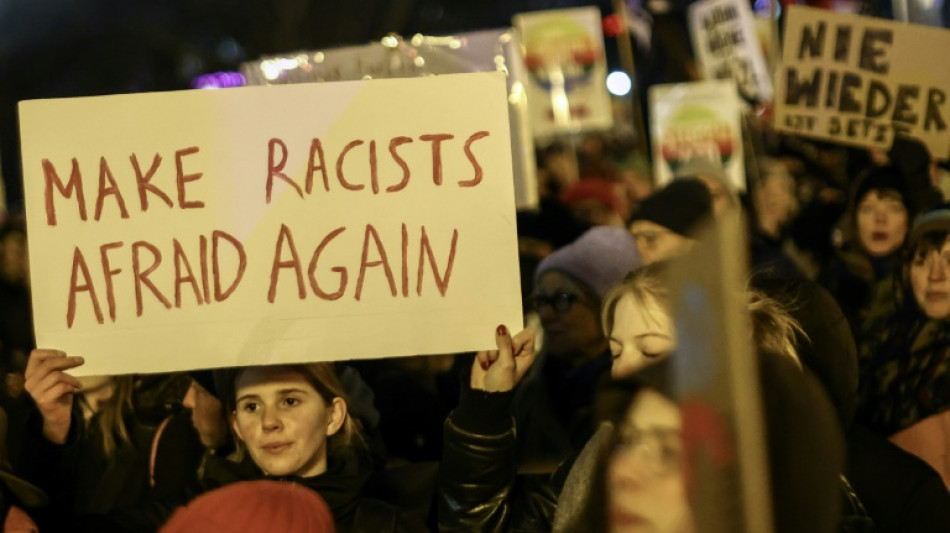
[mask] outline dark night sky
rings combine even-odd
[[[11,209],[21,208],[22,196],[17,137],[16,102],[29,99],[185,89],[195,75],[222,70],[236,70],[239,63],[264,55],[366,43],[394,32],[405,36],[417,33],[435,35],[508,26],[515,13],[594,4],[605,14],[612,12],[610,0],[589,1],[575,0],[255,0],[0,0],[0,160]]]

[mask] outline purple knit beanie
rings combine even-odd
[[[588,286],[601,300],[610,288],[622,281],[626,274],[641,265],[634,238],[625,228],[610,226],[596,226],[587,231],[571,243],[560,248],[543,259],[538,266],[535,273],[535,285],[545,272],[552,270],[558,270],[567,274]]]

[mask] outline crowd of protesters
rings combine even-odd
[[[232,368],[157,375],[74,377],[68,371],[84,364],[81,357],[33,344],[26,229],[17,213],[6,214],[0,234],[0,495],[6,531],[651,531],[675,533],[738,528],[736,504],[723,495],[718,515],[696,499],[697,471],[689,453],[709,424],[679,403],[671,383],[678,335],[665,274],[677,260],[688,260],[703,229],[735,215],[745,220],[749,284],[734,302],[750,317],[747,340],[758,368],[774,529],[781,532],[866,531],[950,531],[950,205],[943,203],[943,173],[920,143],[898,138],[887,154],[790,138],[773,142],[767,156],[748,161],[747,190],[738,191],[712,161],[692,160],[680,165],[671,182],[654,187],[646,162],[630,158],[631,148],[601,135],[575,146],[555,144],[538,151],[539,208],[517,214],[526,325],[498,325],[495,351],[366,361]]]

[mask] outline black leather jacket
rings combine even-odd
[[[545,475],[517,476],[514,422],[510,414],[511,393],[487,393],[479,391],[469,391],[445,422],[443,459],[439,472],[437,493],[439,530],[443,532],[480,532],[485,533],[550,531],[559,489],[557,476]]]

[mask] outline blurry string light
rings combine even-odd
[[[275,80],[280,77],[284,71],[296,69],[299,66],[306,62],[306,55],[301,55],[295,58],[279,58],[262,61],[260,67],[263,74],[268,80]]]
[[[508,100],[511,105],[516,105],[521,104],[525,97],[525,92],[523,84],[519,81],[515,81],[512,85],[509,93]]]
[[[191,82],[191,87],[195,89],[211,89],[246,86],[246,78],[241,73],[235,72],[217,72],[215,73],[205,74],[197,77]]]
[[[430,75],[447,68],[458,68],[454,63],[471,61],[472,47],[487,48],[487,43],[480,43],[481,34],[456,36],[431,36],[418,33],[408,38],[391,33],[368,45],[302,53],[265,58],[243,64],[242,71],[251,85],[295,83],[310,81],[330,81],[348,79],[364,79]],[[514,40],[511,31],[492,37],[496,39],[494,54],[484,59],[490,59],[494,70],[509,75],[505,47]],[[456,50],[463,55],[456,55]]]

